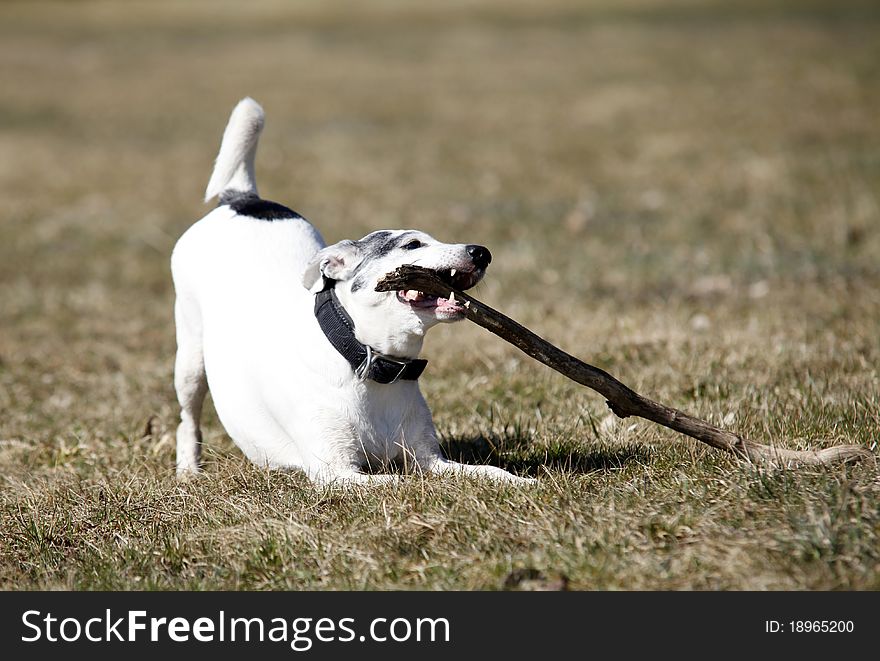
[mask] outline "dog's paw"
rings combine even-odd
[[[179,482],[188,482],[197,479],[201,473],[198,467],[178,467],[176,471],[176,477]]]

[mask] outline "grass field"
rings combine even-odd
[[[880,484],[876,460],[843,467],[765,473],[649,423],[613,420],[600,397],[541,366],[469,322],[433,330],[425,351],[430,363],[422,384],[449,454],[535,476],[540,484],[523,489],[467,480],[408,478],[393,486],[344,491],[315,489],[301,475],[263,471],[244,460],[207,406],[205,429],[206,472],[199,480],[179,485],[174,478],[173,295],[168,263],[174,240],[209,208],[200,202],[229,112],[247,94],[262,102],[269,117],[257,161],[262,194],[301,211],[333,242],[385,227],[418,227],[446,241],[485,243],[495,255],[488,277],[474,294],[563,348],[609,371],[647,396],[760,440],[802,449],[854,442],[876,450],[880,421],[880,15],[876,2],[630,0],[407,3],[401,0],[359,4],[267,2],[4,2],[0,8],[0,585],[7,589],[497,589],[510,588],[779,590],[880,589]]]

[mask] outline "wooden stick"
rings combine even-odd
[[[827,465],[872,457],[873,453],[861,446],[845,445],[817,450],[792,450],[755,442],[735,433],[721,429],[686,413],[653,401],[639,394],[603,370],[588,364],[563,351],[501,313],[441,281],[433,271],[415,266],[404,266],[385,276],[376,287],[376,291],[397,291],[413,289],[433,295],[449,298],[453,292],[456,299],[465,305],[467,318],[512,344],[528,355],[575,381],[596,391],[606,398],[608,407],[619,417],[637,416],[654,422],[696,439],[713,447],[733,454],[743,460],[772,466]]]

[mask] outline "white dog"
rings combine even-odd
[[[402,264],[415,264],[434,269],[459,290],[472,287],[481,279],[492,256],[483,246],[440,243],[420,230],[381,230],[356,241],[345,240],[327,247],[318,231],[295,211],[258,197],[254,172],[255,151],[264,122],[263,109],[247,97],[236,106],[227,125],[205,200],[219,196],[219,206],[189,228],[176,244],[171,261],[176,296],[175,313],[178,350],[175,367],[175,385],[182,412],[177,434],[177,473],[182,476],[199,471],[201,442],[199,419],[209,386],[219,418],[231,438],[251,460],[263,466],[303,470],[314,482],[369,482],[393,479],[393,475],[362,472],[394,462],[411,471],[472,474],[504,480],[523,480],[495,466],[459,464],[444,458],[432,418],[417,381],[427,361],[417,359],[426,331],[437,323],[462,320],[465,310],[456,300],[426,296],[419,291],[375,292],[376,281]]]

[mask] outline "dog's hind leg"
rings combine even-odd
[[[174,382],[178,400],[181,407],[181,421],[177,429],[176,466],[178,478],[199,472],[202,438],[199,424],[204,400],[208,390],[208,385],[205,371],[202,344],[202,331],[200,313],[194,305],[188,305],[178,297],[175,306],[175,316],[177,340],[177,349]]]

